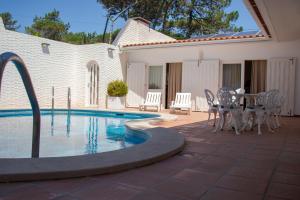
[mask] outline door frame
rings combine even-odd
[[[92,60],[88,62],[86,66],[85,79],[85,106],[90,107],[98,107],[100,102],[99,103],[100,97],[100,90],[99,92],[100,86],[100,68],[99,63],[94,60]],[[90,81],[90,77],[92,72],[90,72],[90,68],[94,65],[97,66],[98,70],[98,78],[97,83],[98,81],[96,88],[98,91],[96,92],[97,96],[96,99],[97,97],[98,102],[95,104],[91,104],[90,101],[90,85],[89,87]]]

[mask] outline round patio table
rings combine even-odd
[[[243,94],[238,94],[236,95],[240,98],[243,98],[243,96],[246,100],[246,106],[250,106],[250,107],[255,105],[256,103],[256,98],[258,94],[259,93],[245,93]]]

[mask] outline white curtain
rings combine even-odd
[[[223,87],[229,87],[235,89],[237,89],[241,87],[241,64],[223,64]]]
[[[151,89],[162,89],[162,66],[150,66],[149,69],[149,84],[148,88]]]

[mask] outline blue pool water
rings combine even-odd
[[[127,129],[124,123],[129,120],[157,117],[157,115],[147,114],[121,113],[116,112],[92,111],[72,110],[70,113],[65,110],[56,110],[53,112],[50,110],[42,110],[41,125],[40,150],[40,157],[52,157],[71,156],[104,152],[117,150],[133,146],[145,142],[149,136],[144,133]],[[29,110],[11,110],[7,111],[0,111],[0,158],[27,158],[31,157],[32,129],[32,112]]]

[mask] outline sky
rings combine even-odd
[[[106,12],[101,5],[96,2],[96,0],[0,0],[0,12],[9,12],[12,14],[13,18],[17,20],[21,27],[18,31],[24,32],[25,27],[31,25],[34,17],[37,16],[43,16],[54,9],[60,11],[61,18],[65,23],[69,22],[71,26],[69,31],[76,32],[93,32],[102,33],[104,29],[106,17]],[[258,30],[258,27],[250,14],[246,8],[242,0],[232,0],[231,6],[226,9],[226,11],[239,10],[239,19],[234,23],[238,26],[243,26],[245,30]],[[120,28],[125,24],[124,20],[120,18],[115,22],[114,28]]]

